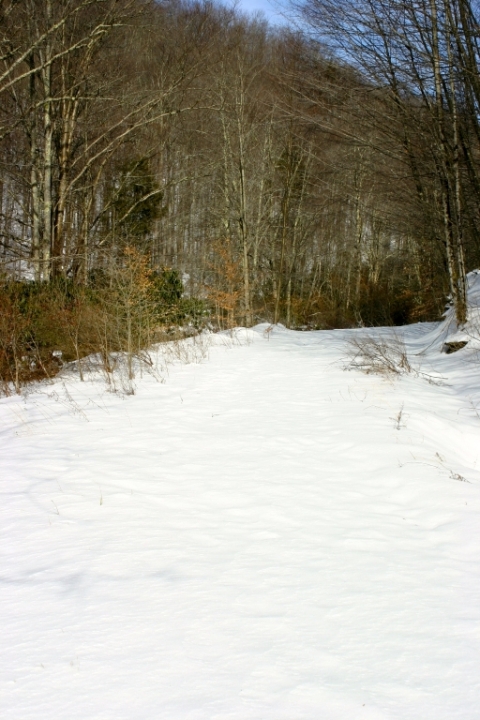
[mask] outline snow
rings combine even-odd
[[[454,308],[449,306],[445,314],[445,321],[443,325],[449,342],[468,342],[471,348],[480,349],[480,270],[471,272],[467,276],[467,280],[468,316],[467,323],[462,327],[458,327],[456,322]]]
[[[0,716],[9,720],[398,720],[477,720],[480,716],[480,461],[480,360],[474,345],[448,356],[440,351],[446,337],[457,331],[448,316],[442,324],[415,325],[404,328],[300,333],[267,326],[210,337],[208,348],[186,340],[185,352],[197,362],[164,364],[165,346],[152,355],[160,370],[137,378],[135,396],[109,390],[98,372],[86,372],[85,383],[68,370],[49,384],[0,400],[1,516],[0,523],[2,652],[0,656]],[[399,374],[366,374],[351,364],[351,340],[370,341],[405,343],[412,371]]]

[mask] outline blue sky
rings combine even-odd
[[[282,15],[280,9],[280,2],[277,0],[238,0],[238,8],[244,11],[251,13],[262,11],[267,19],[276,24],[285,24],[286,20]]]

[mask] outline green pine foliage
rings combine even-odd
[[[113,203],[117,232],[128,245],[137,245],[147,238],[152,231],[155,221],[160,218],[165,211],[162,207],[163,193],[156,182],[150,168],[148,158],[140,158],[128,162],[121,167],[116,184]]]

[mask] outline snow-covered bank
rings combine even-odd
[[[366,330],[300,333],[263,326],[239,333],[243,341],[226,348],[218,337],[203,362],[172,366],[165,384],[148,375],[139,382],[135,397],[107,393],[101,384],[66,376],[23,397],[0,400],[1,525],[0,603],[2,626],[0,716],[12,720],[227,720],[347,720],[477,720],[479,716],[480,618],[480,366],[471,347],[449,356],[439,352],[439,325],[419,325],[395,331],[405,342],[414,372],[393,379],[345,370],[348,338],[367,336]],[[375,331],[387,339],[392,329]]]

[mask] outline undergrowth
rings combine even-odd
[[[146,258],[135,250],[127,248],[121,260],[107,271],[99,270],[91,274],[88,285],[80,285],[61,277],[49,283],[6,280],[0,283],[0,391],[4,394],[18,393],[23,385],[32,381],[54,377],[65,364],[74,362],[82,380],[90,355],[99,358],[107,379],[118,365],[120,354],[124,355],[127,376],[131,382],[139,363],[148,366],[148,348],[159,342],[171,342],[197,333],[208,321],[208,310],[202,300],[184,297],[182,283],[177,272],[169,268],[152,271]]]

